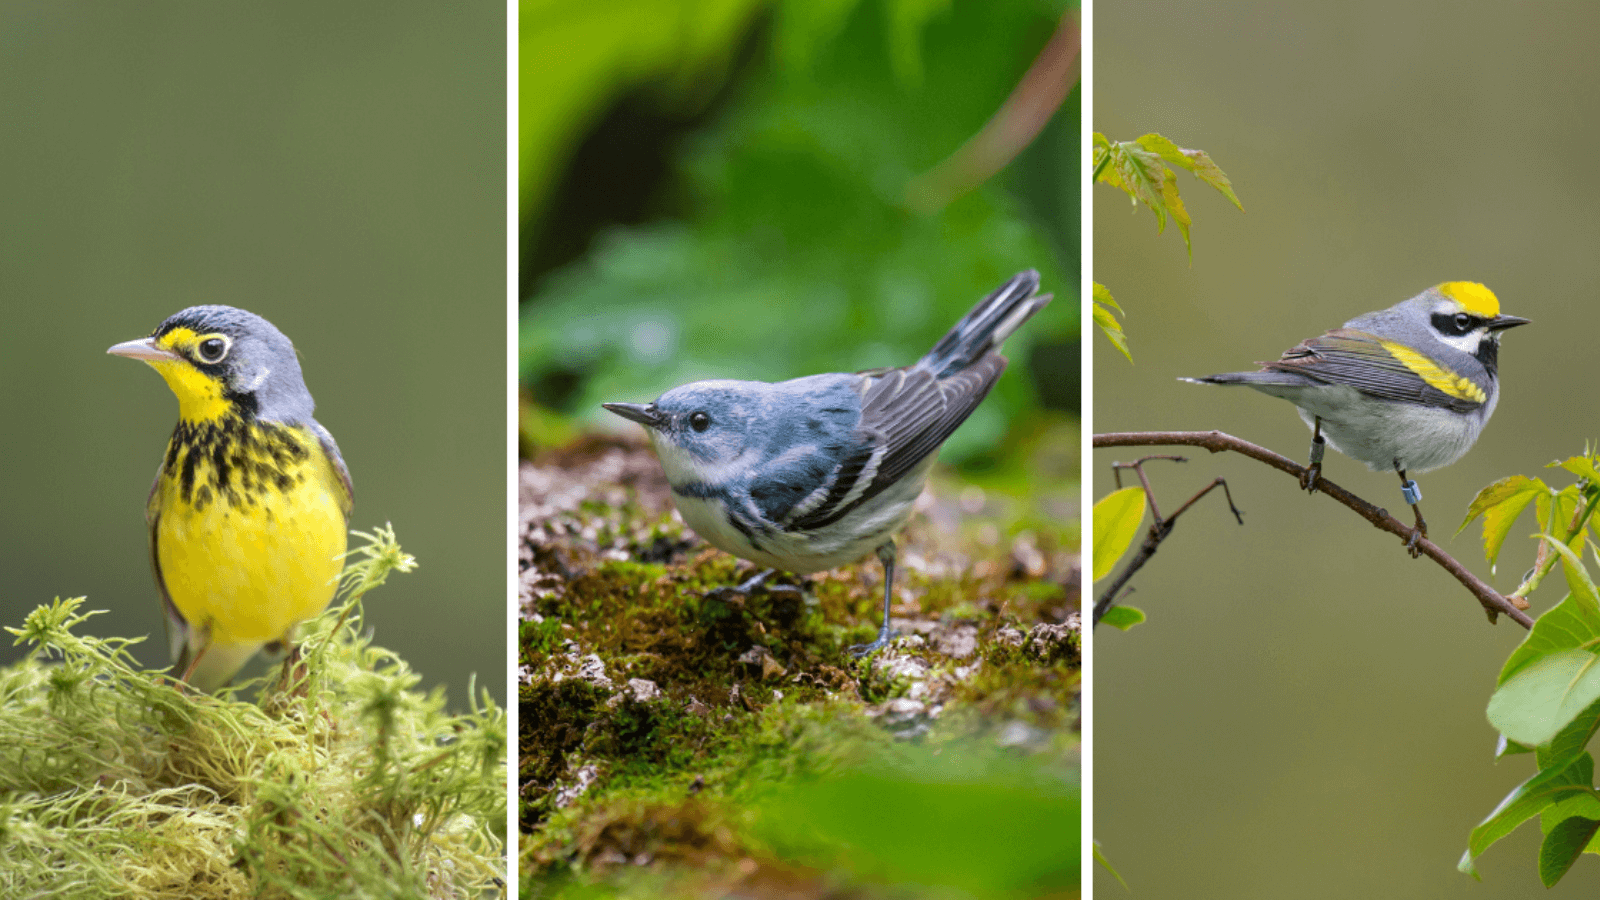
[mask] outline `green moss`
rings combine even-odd
[[[414,564],[386,530],[380,530],[346,570],[347,602],[302,629],[303,664],[215,696],[198,695],[155,672],[139,670],[126,648],[133,640],[81,635],[83,599],[60,600],[36,610],[14,634],[35,649],[28,659],[0,673],[0,896],[156,898],[490,895],[503,875],[505,717],[484,692],[464,716],[445,713],[443,692],[422,695],[406,662],[362,638],[360,595]],[[241,699],[259,687],[254,703]]]

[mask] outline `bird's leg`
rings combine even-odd
[[[893,635],[890,623],[890,609],[894,571],[895,553],[895,544],[891,540],[878,547],[876,552],[884,567],[885,573],[883,612],[883,620],[877,638],[869,644],[855,645],[849,648],[850,655],[860,658],[887,645]]]
[[[1310,450],[1310,461],[1306,470],[1302,475],[1300,480],[1301,488],[1313,494],[1317,491],[1326,443],[1321,434],[1321,422],[1320,417],[1315,417],[1314,434]]]
[[[1415,514],[1415,523],[1412,531],[1406,541],[1406,548],[1413,558],[1420,556],[1419,540],[1427,537],[1427,528],[1419,506],[1421,495],[1420,489],[1415,481],[1407,478],[1405,471],[1396,459],[1395,466],[1402,483],[1402,494],[1405,501],[1411,505]]]
[[[191,658],[178,676],[178,683],[180,687],[190,687],[189,681],[210,646],[209,635],[200,648]]]

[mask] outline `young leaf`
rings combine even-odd
[[[1576,456],[1560,462],[1549,464],[1553,466],[1558,465],[1565,470],[1588,480],[1591,484],[1600,485],[1600,473],[1596,470],[1593,459],[1586,456]]]
[[[1593,789],[1593,758],[1585,753],[1566,767],[1541,771],[1508,794],[1483,822],[1473,829],[1469,838],[1469,847],[1458,864],[1458,870],[1477,878],[1474,862],[1493,844],[1513,831],[1518,825],[1568,796]]]
[[[1552,537],[1547,533],[1541,536],[1545,545],[1561,554],[1563,570],[1573,597],[1589,614],[1600,616],[1600,592],[1590,577],[1577,551]],[[1580,532],[1574,540],[1574,544],[1581,544],[1584,535]]]
[[[1177,226],[1192,258],[1190,231],[1191,220],[1178,191],[1175,174],[1168,163],[1190,171],[1203,182],[1215,188],[1243,211],[1243,206],[1232,189],[1231,182],[1218,166],[1202,151],[1182,149],[1160,134],[1147,134],[1134,141],[1111,142],[1102,134],[1093,134],[1093,152],[1095,156],[1093,179],[1119,188],[1129,195],[1135,204],[1142,203],[1157,217],[1158,233],[1163,231],[1169,214]]]
[[[1092,312],[1094,321],[1102,330],[1113,344],[1131,363],[1132,359],[1123,329],[1116,319],[1113,310],[1117,313],[1122,312],[1107,288],[1097,282],[1092,287],[1093,308]]]
[[[1117,561],[1121,557],[1138,533],[1144,515],[1145,495],[1143,487],[1133,486],[1111,493],[1096,503],[1093,509],[1093,580],[1097,581],[1109,574]]]
[[[1489,701],[1487,712],[1490,723],[1508,738],[1523,744],[1539,745],[1548,742],[1600,697],[1600,657],[1587,650],[1575,649],[1548,654],[1526,665],[1496,690]]]
[[[1244,209],[1232,188],[1231,181],[1204,151],[1180,148],[1160,134],[1150,133],[1139,138],[1138,143],[1145,148],[1155,152],[1164,160],[1188,170],[1203,182],[1213,187],[1230,200],[1242,213]]]
[[[1547,887],[1553,887],[1567,872],[1590,841],[1600,829],[1600,820],[1571,816],[1550,830],[1541,846],[1539,856],[1539,872],[1542,883]]]
[[[1483,541],[1486,557],[1491,566],[1495,564],[1499,552],[1515,520],[1529,502],[1549,490],[1540,480],[1521,475],[1514,475],[1496,482],[1482,489],[1469,506],[1466,517],[1458,530],[1457,535],[1479,516],[1483,516]]]
[[[1140,609],[1123,604],[1119,604],[1109,608],[1100,620],[1100,624],[1108,625],[1126,631],[1146,620],[1146,616]]]

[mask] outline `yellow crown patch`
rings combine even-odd
[[[1499,314],[1499,303],[1494,293],[1480,283],[1459,281],[1443,283],[1436,287],[1441,293],[1457,302],[1468,312],[1491,319]]]

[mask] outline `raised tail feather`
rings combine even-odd
[[[934,371],[940,379],[960,371],[997,349],[1011,333],[1052,299],[1052,295],[1037,295],[1040,275],[1034,270],[1026,270],[1013,277],[982,300],[965,316],[917,363],[917,367]]]

